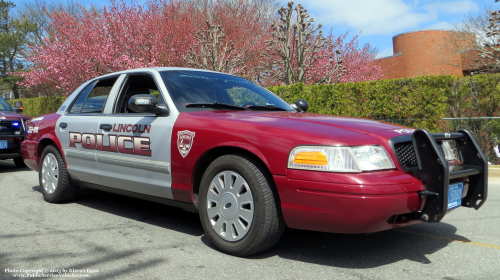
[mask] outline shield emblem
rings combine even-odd
[[[178,134],[178,138],[177,142],[179,151],[183,158],[187,156],[190,151],[193,144],[193,139],[195,135],[195,132],[187,131],[189,130],[185,130],[183,131],[179,131]]]

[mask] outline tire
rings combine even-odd
[[[21,168],[27,167],[22,157],[16,157],[18,158],[14,158],[13,160],[16,166],[16,167]]]
[[[266,176],[265,168],[258,163],[244,156],[238,155],[226,155],[218,158],[211,163],[205,172],[201,181],[199,196],[199,209],[200,219],[205,233],[209,240],[221,251],[235,256],[247,256],[264,251],[274,246],[279,240],[285,228],[285,224],[283,220],[273,182],[270,176]]]
[[[58,203],[70,201],[76,198],[78,191],[78,186],[72,183],[66,169],[64,160],[56,146],[52,145],[47,145],[42,154],[39,169],[39,181],[44,200],[51,203]]]

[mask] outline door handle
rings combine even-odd
[[[103,130],[110,130],[112,129],[112,125],[108,124],[100,124],[99,128]]]
[[[62,128],[66,128],[67,127],[67,123],[63,122],[62,122],[58,125]]]

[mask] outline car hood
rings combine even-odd
[[[25,120],[29,120],[31,118],[27,116],[26,115],[20,114],[14,112],[6,111],[0,111],[0,121],[3,120],[18,120],[21,118]]]
[[[368,141],[368,139],[378,138],[384,140],[404,134],[412,133],[413,129],[395,124],[379,121],[356,118],[306,113],[284,112],[226,111],[199,111],[186,114],[195,115],[205,120],[212,119],[218,119],[217,123],[226,127],[231,127],[232,131],[250,132],[256,134],[275,134],[277,137],[309,139],[309,142],[315,142],[327,144],[345,144],[347,140],[352,146],[353,139],[361,141]]]

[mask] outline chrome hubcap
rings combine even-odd
[[[59,176],[59,172],[58,163],[56,157],[52,153],[48,153],[45,157],[42,164],[42,170],[41,174],[42,180],[42,185],[45,190],[48,194],[53,194],[57,188]]]
[[[254,207],[253,197],[250,189],[246,181],[238,173],[231,171],[225,171],[218,174],[212,179],[207,196],[207,214],[213,229],[220,237],[228,241],[237,241],[243,238],[248,232],[253,221]]]

